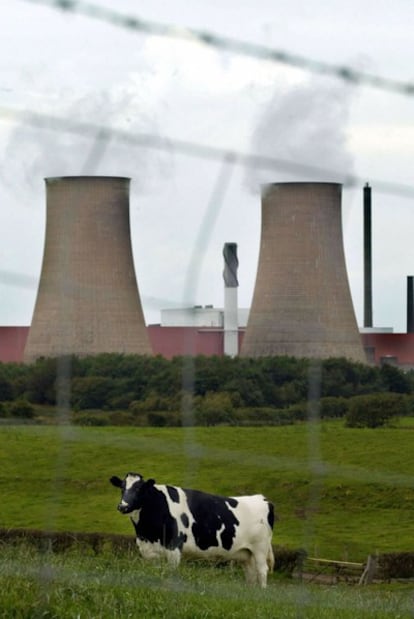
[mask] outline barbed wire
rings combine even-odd
[[[0,119],[18,119],[20,122],[36,128],[73,134],[83,137],[87,136],[93,138],[94,142],[93,149],[97,150],[99,142],[106,142],[110,138],[132,146],[178,153],[209,160],[217,160],[221,161],[225,158],[230,158],[236,165],[266,170],[278,170],[297,176],[302,176],[322,178],[335,178],[347,188],[361,186],[366,183],[366,178],[358,175],[350,174],[305,163],[282,159],[269,156],[243,152],[224,147],[214,146],[176,138],[169,138],[149,133],[135,133],[117,128],[106,127],[88,122],[72,120],[65,118],[19,109],[0,106]],[[401,197],[414,198],[414,186],[377,179],[370,179],[370,184],[376,192],[389,194]]]
[[[149,35],[178,39],[195,42],[232,53],[268,61],[284,64],[310,72],[333,76],[347,82],[371,87],[408,96],[414,96],[414,82],[406,82],[363,72],[349,66],[331,64],[321,60],[316,60],[286,51],[227,37],[208,31],[145,20],[135,16],[122,13],[90,3],[77,0],[24,0],[33,4],[45,5],[55,9],[79,14],[109,23],[115,26]]]

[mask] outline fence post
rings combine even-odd
[[[369,554],[365,568],[359,580],[359,585],[372,583],[377,569],[377,558]]]

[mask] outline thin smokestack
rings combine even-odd
[[[407,276],[407,333],[414,333],[414,276]]]
[[[225,243],[223,248],[224,264],[223,276],[225,285],[224,294],[224,354],[233,357],[238,354],[238,307],[237,290],[238,286],[237,273],[238,266],[237,247],[237,243]]]
[[[367,183],[363,189],[363,196],[364,218],[363,223],[364,233],[364,327],[373,327],[372,295],[372,228],[371,207],[372,203],[371,196],[371,188]]]

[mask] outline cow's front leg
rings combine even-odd
[[[168,549],[158,542],[148,542],[143,540],[137,539],[137,544],[140,554],[145,560],[154,561],[166,560],[171,567],[177,568],[180,562],[181,554],[179,549]]]
[[[166,550],[166,554],[168,563],[171,567],[176,568],[178,568],[179,564],[180,564],[181,556],[180,550],[177,548],[173,550]]]
[[[150,542],[143,540],[137,538],[136,542],[140,553],[143,559],[150,561],[159,561],[166,556],[165,555],[166,549],[158,542]]]

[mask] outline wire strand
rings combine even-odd
[[[211,32],[145,20],[135,16],[125,14],[89,3],[76,0],[25,0],[33,4],[45,5],[55,9],[78,14],[109,23],[115,26],[141,33],[154,36],[166,37],[200,43],[204,45],[236,54],[287,65],[314,73],[332,76],[347,82],[375,88],[408,96],[414,96],[414,83],[402,81],[377,75],[365,73],[346,65],[337,65],[295,54],[285,50],[276,49],[250,42],[227,37]]]
[[[227,157],[234,160],[234,164],[252,168],[283,171],[296,176],[305,176],[322,179],[334,177],[347,188],[365,185],[366,177],[350,174],[305,163],[239,151],[223,147],[213,146],[175,138],[169,138],[149,133],[132,133],[128,131],[114,128],[103,127],[92,123],[75,121],[64,118],[28,111],[0,106],[0,119],[17,119],[21,122],[30,126],[46,130],[70,133],[84,137],[89,135],[93,140],[102,139],[106,141],[110,138],[135,147],[154,149],[170,152],[172,150],[181,154],[211,160],[222,160]],[[377,179],[370,179],[370,184],[377,192],[407,198],[414,198],[414,186]]]

